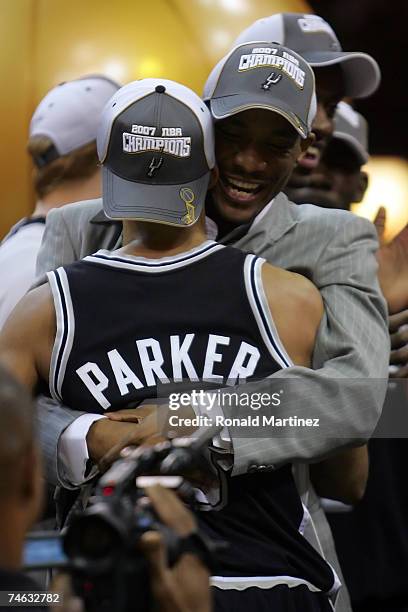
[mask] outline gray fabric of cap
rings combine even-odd
[[[240,34],[234,42],[234,45],[261,40],[274,40],[296,51],[313,67],[323,67],[332,65],[341,64],[345,80],[345,96],[360,98],[369,96],[378,88],[380,81],[380,70],[376,61],[368,54],[357,52],[344,52],[331,26],[323,19],[316,15],[292,13],[280,13],[259,20],[255,22]]]
[[[210,170],[215,166],[213,128],[210,113],[201,99],[187,87],[166,79],[146,79],[130,83],[117,92],[104,109],[97,141],[99,159],[103,165],[103,203],[105,212],[109,218],[142,220],[185,227],[194,224],[199,217],[204,204],[210,177]]]
[[[36,109],[31,120],[29,133],[30,137],[39,136],[46,136],[51,140],[56,150],[57,156],[63,156],[91,142],[96,140],[97,132],[102,111],[106,103],[119,88],[117,83],[101,75],[92,75],[86,77],[62,83],[48,92]]]
[[[368,145],[368,126],[365,118],[354,110],[351,106],[344,102],[340,102],[337,107],[334,119],[334,130],[333,137],[341,140],[347,144],[355,153],[362,165],[369,160]]]
[[[210,75],[204,89],[204,99],[209,101],[212,114],[215,119],[222,119],[243,111],[254,108],[266,109],[278,113],[288,121],[304,139],[308,136],[316,110],[316,102],[314,88],[314,74],[310,67],[301,56],[289,49],[273,42],[258,42],[240,45],[234,49],[218,63]]]

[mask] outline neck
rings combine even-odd
[[[32,216],[45,215],[53,208],[57,208],[69,203],[77,202],[83,200],[93,199],[101,196],[101,179],[99,170],[91,176],[85,179],[70,180],[60,184],[50,192],[44,196],[37,202]]]
[[[20,569],[22,561],[22,554],[25,531],[25,526],[22,519],[21,513],[15,506],[15,504],[5,502],[1,504],[0,538],[1,545],[0,548],[0,567],[9,570],[16,570]]]
[[[123,225],[123,242],[125,246],[120,251],[120,252],[154,259],[173,255],[193,249],[203,243],[207,238],[205,231],[205,219],[203,215],[191,228],[175,227],[154,223],[124,220]]]

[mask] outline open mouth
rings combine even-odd
[[[310,146],[305,154],[299,159],[298,164],[302,167],[308,169],[313,169],[317,167],[319,163],[321,154],[320,149],[314,146]]]
[[[219,181],[223,191],[230,200],[237,203],[249,203],[258,198],[257,197],[266,187],[265,183],[244,181],[236,178],[223,176]]]

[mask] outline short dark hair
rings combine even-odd
[[[38,197],[41,198],[54,190],[62,183],[74,180],[89,178],[96,172],[99,163],[97,154],[96,141],[94,141],[85,145],[66,155],[60,157],[41,167],[35,166],[33,172],[33,179],[34,187]],[[35,136],[29,139],[27,146],[27,150],[33,159],[40,157],[53,145],[52,141],[46,136]]]
[[[19,465],[19,460],[32,445],[34,440],[35,416],[35,408],[30,394],[10,373],[0,366],[0,499],[9,495],[13,490],[13,484],[16,480],[16,471]]]

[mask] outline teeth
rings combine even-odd
[[[259,184],[249,183],[243,181],[235,180],[231,181],[233,180],[228,179],[228,184],[229,182],[230,186],[238,190],[243,190],[247,191],[254,192],[258,189],[260,185]]]
[[[307,150],[307,154],[316,158],[320,157],[320,150],[317,148],[313,146],[310,146]]]

